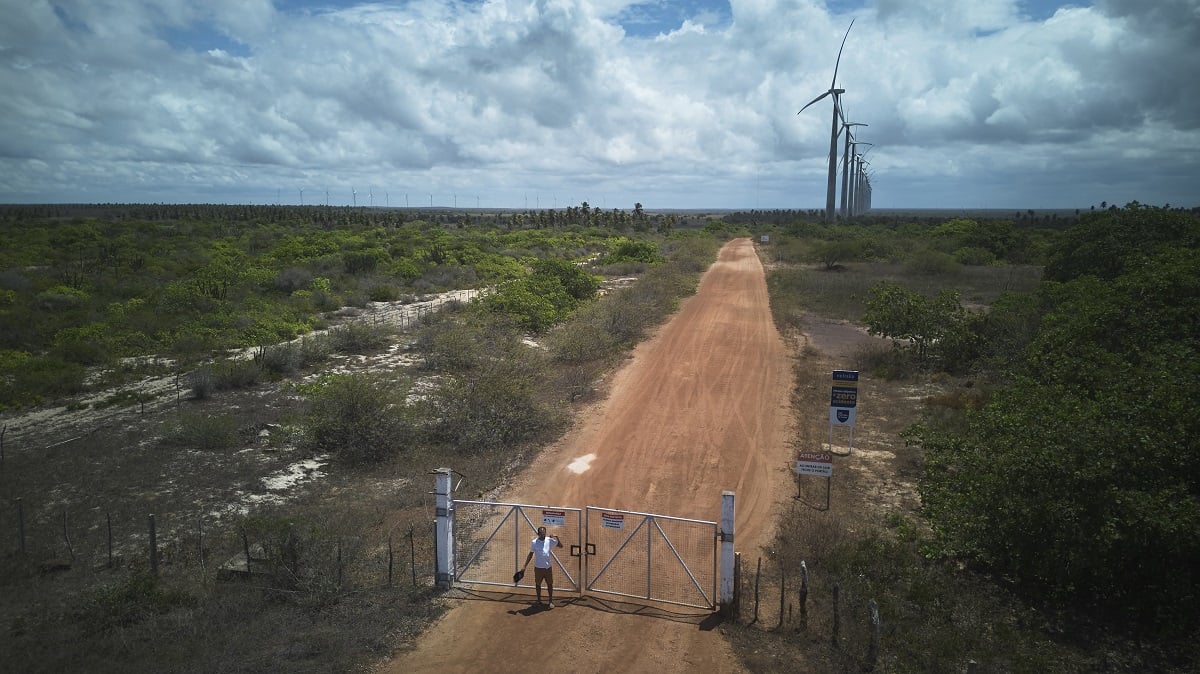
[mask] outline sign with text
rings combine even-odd
[[[624,515],[616,513],[601,513],[601,518],[602,528],[615,529],[624,529]]]
[[[554,526],[561,527],[566,526],[566,515],[565,511],[557,510],[542,510],[542,524],[545,526]]]
[[[853,426],[856,419],[856,413],[859,372],[847,370],[834,370],[832,374],[832,387],[830,409],[830,424],[835,425],[842,425]]]
[[[798,475],[805,475],[830,478],[832,475],[832,454],[828,452],[800,452],[797,457],[796,466],[796,471]]]

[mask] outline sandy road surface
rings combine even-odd
[[[614,376],[607,399],[585,415],[561,442],[540,456],[503,501],[580,507],[592,505],[718,521],[721,490],[734,490],[737,497],[737,548],[753,557],[772,534],[776,508],[794,489],[787,466],[790,429],[789,398],[792,381],[790,357],[770,315],[764,271],[748,238],[724,245],[717,262],[704,274],[698,291],[656,335],[636,349],[631,360]],[[590,597],[570,599],[554,610],[532,610],[530,595],[469,593],[418,641],[415,648],[383,666],[383,672],[742,672],[707,612],[647,607]]]

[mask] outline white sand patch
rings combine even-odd
[[[319,455],[319,456],[297,462],[272,475],[264,477],[260,480],[269,491],[282,491],[290,489],[306,479],[319,479],[327,474],[318,469],[328,462],[329,455]]]
[[[576,474],[580,474],[590,469],[590,465],[597,457],[595,453],[590,453],[580,457],[576,457],[566,468]]]

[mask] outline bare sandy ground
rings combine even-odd
[[[717,262],[704,274],[697,294],[685,301],[673,319],[634,351],[632,358],[613,378],[608,397],[583,417],[563,440],[541,455],[502,500],[513,502],[580,507],[591,505],[718,521],[722,490],[736,492],[736,547],[753,558],[772,535],[779,508],[794,492],[789,463],[792,421],[789,409],[793,362],[770,314],[764,271],[748,238],[724,245]],[[468,592],[414,647],[380,668],[384,672],[744,672],[707,611],[671,610],[590,597],[570,599],[552,611],[531,610],[532,595]],[[578,473],[581,456],[589,469]]]

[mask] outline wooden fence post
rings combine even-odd
[[[342,541],[339,537],[337,541],[337,556],[336,560],[337,568],[337,585],[339,592],[342,587],[343,583],[343,560]]]
[[[806,562],[802,560],[801,565],[801,583],[799,595],[800,609],[800,615],[801,625],[807,627],[807,599],[809,591],[808,572]]]
[[[759,588],[761,569],[761,555],[757,561],[754,589],[754,616],[751,624],[756,624],[759,617]]]
[[[410,561],[412,577],[412,584],[415,588],[417,584],[417,576],[415,562],[415,534],[414,525],[410,524],[408,535],[410,543]]]
[[[64,506],[63,513],[63,535],[72,564],[76,560],[73,548],[73,544],[70,537],[69,528],[69,516],[67,508]]]
[[[876,600],[872,599],[868,603],[870,614],[871,632],[869,649],[867,659],[867,671],[874,671],[877,661],[880,642],[881,631],[879,610]]]
[[[150,543],[150,563],[152,575],[158,576],[158,559],[156,533],[156,523],[154,514],[150,514],[148,518]]]
[[[26,544],[25,527],[23,507],[23,501],[21,497],[16,498],[16,502],[18,517],[19,549],[21,554],[25,555],[27,551]]]
[[[839,597],[840,593],[840,583],[834,583],[833,588],[832,627],[832,634],[831,641],[833,648],[837,649],[839,645],[840,615]]]
[[[784,626],[785,620],[786,576],[786,571],[784,563],[781,557],[780,562],[780,572],[781,576],[780,583],[780,596],[779,621],[776,629],[780,629]]]

